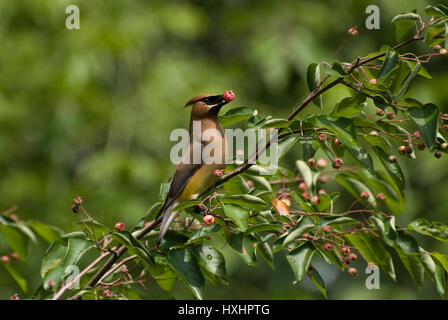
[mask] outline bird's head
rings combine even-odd
[[[229,90],[220,95],[205,94],[201,94],[194,97],[188,101],[185,107],[192,106],[192,114],[195,118],[199,118],[208,117],[212,115],[217,115],[221,107],[233,100],[235,96],[233,92]]]

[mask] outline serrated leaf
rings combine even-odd
[[[417,232],[421,234],[429,236],[446,243],[448,243],[448,226],[442,223],[438,222],[431,222],[423,218],[420,218],[408,224],[408,228]]]
[[[248,227],[249,211],[245,209],[238,205],[232,204],[226,204],[224,208],[224,212],[226,216],[236,223],[238,226],[242,231],[246,231]]]

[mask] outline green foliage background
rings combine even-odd
[[[287,115],[307,93],[306,68],[311,62],[332,61],[337,49],[344,39],[350,38],[339,57],[348,61],[378,49],[383,44],[395,44],[394,25],[389,22],[396,14],[443,2],[414,0],[376,1],[266,1],[244,0],[212,1],[106,1],[19,0],[0,2],[0,212],[17,205],[17,214],[24,219],[40,220],[69,232],[80,228],[72,223],[76,218],[70,210],[72,198],[82,195],[87,208],[92,215],[112,227],[117,220],[133,226],[159,196],[160,183],[169,179],[175,168],[168,160],[171,143],[168,136],[173,129],[187,126],[190,112],[182,108],[186,100],[199,93],[219,93],[232,88],[236,94],[235,106],[248,106],[258,109],[261,114]],[[210,298],[298,299],[323,298],[308,278],[298,286],[293,285],[293,275],[284,257],[276,256],[276,267],[273,272],[263,260],[257,267],[249,267],[227,248],[223,248],[230,286],[208,286],[205,297]],[[409,184],[406,209],[400,218],[407,222],[419,217],[447,223],[448,191],[446,154],[438,161],[429,153],[417,153],[417,160],[404,160]],[[381,290],[367,290],[364,285],[364,264],[359,263],[360,274],[353,278],[327,265],[318,267],[327,285],[329,298],[338,299],[364,298],[400,299],[404,298],[417,299],[440,298],[429,280],[419,292],[402,265],[397,264],[398,283],[393,283],[382,274]],[[421,102],[435,102],[443,112],[448,112],[448,69],[446,56],[433,60],[425,66],[438,81],[417,79],[410,90]],[[27,275],[31,292],[40,284],[40,260],[47,246],[42,241],[30,251],[28,260],[18,267]],[[347,89],[341,86],[324,96],[324,111],[310,105],[302,114],[326,111],[347,94]],[[367,30],[364,25],[366,7],[376,3],[381,9],[381,30]],[[81,30],[65,29],[65,7],[70,4],[79,5],[81,13]],[[19,290],[17,284],[0,267],[0,299],[6,299]],[[147,298],[170,298],[151,282],[146,293],[140,293]],[[447,254],[448,250],[436,242],[418,238],[428,248]],[[190,294],[180,282],[173,291],[176,298],[192,298]],[[0,255],[10,252],[6,242],[0,237]],[[360,34],[353,38],[346,31],[356,24]],[[299,150],[292,150],[291,161],[297,158]]]

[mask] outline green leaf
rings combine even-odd
[[[342,76],[346,76],[348,74],[346,70],[343,67],[341,63],[337,61],[333,61],[331,68],[331,69],[336,71],[338,74]]]
[[[407,91],[413,78],[417,75],[420,70],[421,66],[421,62],[417,62],[410,73],[408,75],[403,83],[403,84],[401,88],[395,97],[393,101],[396,103],[398,103],[402,97]]]
[[[180,277],[185,284],[189,287],[195,298],[201,300],[203,297],[203,291],[205,284],[205,280],[202,274],[198,263],[194,255],[190,253],[190,251],[184,248],[180,248],[169,251],[167,258],[168,263],[175,271]]]
[[[347,117],[352,116],[361,112],[362,108],[366,106],[365,102],[367,98],[361,94],[357,93],[353,96],[344,98],[340,102],[336,104],[331,113],[332,116],[343,117]]]
[[[306,163],[302,160],[297,160],[295,163],[297,168],[302,176],[303,179],[306,184],[310,187],[312,187],[313,183],[313,179],[311,170],[307,163]]]
[[[288,128],[290,123],[291,122],[285,119],[271,119],[267,121],[260,127],[263,128]]]
[[[312,224],[304,224],[306,225],[299,226],[294,229],[288,233],[288,234],[284,240],[283,242],[283,246],[286,246],[297,239],[298,238],[303,234],[314,228],[314,225]]]
[[[420,254],[419,252],[420,260],[424,268],[426,274],[436,286],[437,292],[444,298],[446,294],[446,285],[445,274],[444,270],[442,266],[439,262],[423,249],[419,248]]]
[[[345,236],[354,246],[358,248],[361,254],[367,262],[373,262],[381,267],[386,274],[392,279],[396,282],[396,276],[392,259],[390,254],[383,246],[380,242],[373,238],[368,234],[358,233],[356,234],[346,234]]]
[[[307,84],[310,91],[314,90],[321,79],[321,71],[320,64],[315,63],[311,63],[308,68],[307,73]],[[318,107],[322,108],[322,99],[321,95],[316,98],[313,101]]]
[[[282,139],[278,142],[278,159],[280,159],[292,148],[294,144],[296,144],[299,139],[299,137],[293,136],[287,136],[286,138]]]
[[[168,257],[157,254],[154,257],[155,263],[146,266],[146,268],[149,272],[151,276],[156,282],[160,288],[161,288],[165,291],[170,291],[175,281],[176,277],[176,274],[168,263],[167,258]]]
[[[283,225],[282,227],[281,223],[259,223],[261,224],[257,224],[250,227],[246,230],[246,234],[262,232],[263,231],[278,231],[278,232],[283,230]]]
[[[446,15],[448,14],[448,10],[445,6],[441,5],[435,6],[428,5],[425,9],[427,16],[441,17]]]
[[[392,20],[393,21],[391,22],[396,24],[396,40],[400,42],[401,41],[403,40],[412,23],[417,22],[420,20],[420,16],[416,13],[410,12],[411,13],[406,13],[395,16]]]
[[[67,268],[76,264],[86,251],[94,245],[93,241],[88,240],[84,237],[71,237],[67,238],[64,238],[57,240],[51,244],[42,260],[41,269],[41,275],[43,282],[44,289],[49,289],[48,282],[49,281],[54,279],[56,287],[60,286],[65,276],[66,276]]]
[[[430,150],[433,150],[436,140],[438,128],[439,109],[435,104],[429,103],[430,104],[425,104],[422,108],[414,107],[408,109],[409,114],[411,118],[415,123],[417,125],[424,140]]]
[[[221,226],[217,224],[214,224],[209,226],[205,226],[198,230],[194,232],[192,236],[190,237],[186,243],[186,245],[192,244],[197,242],[208,237],[221,229]]]
[[[392,50],[388,50],[384,59],[383,63],[379,72],[377,76],[378,79],[382,79],[386,77],[393,70],[394,70],[398,63],[398,54],[396,51]]]
[[[255,254],[254,243],[256,243],[255,239],[249,235],[245,235],[244,233],[232,233],[229,239],[229,243],[230,247],[240,255],[247,264],[252,266],[256,265],[256,258]]]
[[[446,243],[448,243],[448,226],[442,223],[438,222],[431,222],[423,218],[420,218],[408,224],[408,228],[417,232],[421,234],[429,236]]]
[[[18,269],[13,264],[9,263],[2,263],[3,266],[8,272],[11,276],[16,282],[19,286],[23,292],[27,293],[28,291],[27,285],[27,281],[26,279]]]
[[[322,278],[316,269],[312,266],[311,265],[311,270],[309,275],[312,281],[323,295],[324,295],[325,298],[327,298],[327,295],[326,291],[325,284]]]
[[[271,246],[266,242],[260,242],[262,243],[258,243],[256,247],[256,253],[262,257],[268,264],[273,270],[274,268],[274,258]]]
[[[431,24],[429,28],[427,28],[425,37],[424,41],[426,45],[431,47],[444,41],[443,37],[437,38],[435,37],[441,35],[442,35],[445,30],[445,28],[444,24],[448,19],[448,17],[444,17],[440,19],[438,19],[438,21]]]
[[[347,118],[342,117],[338,118],[323,116],[319,116],[318,121],[321,125],[329,130],[335,134],[354,157],[358,161],[365,167],[374,173],[373,162],[370,156],[364,148],[360,147],[358,143],[355,129],[352,120]]]
[[[397,231],[397,235],[398,233],[397,242],[398,246],[406,253],[419,253],[419,247],[417,242],[414,237],[411,236],[409,232],[401,230]]]
[[[301,282],[307,272],[311,262],[313,255],[315,251],[314,247],[309,243],[307,242],[295,249],[288,253],[287,258],[295,277],[297,282]]]
[[[389,160],[389,155],[382,149],[378,147],[373,148],[381,162],[393,180],[396,184],[399,190],[403,190],[405,187],[405,183],[406,183],[404,175],[398,163],[397,162],[393,163],[392,164]]]
[[[417,285],[419,289],[421,289],[423,284],[424,276],[424,269],[422,264],[420,261],[418,253],[407,253],[399,248],[397,246],[396,250],[401,260],[410,274],[412,278]]]
[[[12,250],[18,254],[21,261],[25,261],[27,256],[28,250],[29,238],[17,225],[13,224],[2,224],[0,219],[0,234],[2,234],[8,243]]]
[[[32,220],[28,222],[29,226],[41,237],[42,237],[46,242],[51,243],[55,241],[60,238],[62,234],[61,231],[56,228],[52,226],[47,225],[38,221]]]
[[[198,261],[201,266],[208,271],[218,276],[224,276],[226,273],[225,261],[224,257],[221,252],[209,245],[200,245],[195,248],[195,252],[199,257]]]
[[[114,231],[111,235],[113,239],[117,240],[119,242],[127,248],[129,253],[136,255],[141,259],[146,266],[149,266],[155,262],[152,259],[150,254],[143,244],[138,240],[134,238],[134,237],[129,231],[125,231],[121,232]]]
[[[433,258],[434,256],[441,265],[442,265],[446,272],[448,272],[448,255],[446,255],[433,251],[435,252],[432,252]]]
[[[228,110],[225,114],[219,116],[218,119],[222,126],[227,126],[232,124],[235,123],[249,119],[254,113],[254,110],[251,109],[247,107],[239,107]]]
[[[226,216],[236,223],[238,226],[242,231],[246,231],[248,227],[249,211],[245,209],[238,205],[232,204],[227,204],[224,208],[224,212]]]
[[[374,216],[372,216],[368,219],[377,227],[378,231],[383,238],[383,239],[389,246],[393,247],[396,243],[398,235],[395,229],[395,217],[388,218],[385,222]]]
[[[199,205],[201,202],[201,200],[195,199],[193,200],[191,200],[183,202],[175,207],[173,210],[173,212],[181,211],[182,210]]]
[[[331,217],[329,218],[324,219],[326,220],[321,220],[321,222],[322,226],[327,225],[347,225],[360,224],[358,223],[360,222],[355,219],[347,217]]]
[[[260,208],[260,207],[264,207],[268,204],[265,201],[260,198],[253,195],[247,194],[238,194],[234,195],[227,195],[221,198],[220,197],[220,202],[227,204],[236,204],[244,207],[253,208],[254,206]]]

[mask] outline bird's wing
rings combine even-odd
[[[179,164],[174,175],[168,192],[164,204],[157,215],[159,215],[169,207],[180,195],[191,178],[200,168],[203,164]]]

